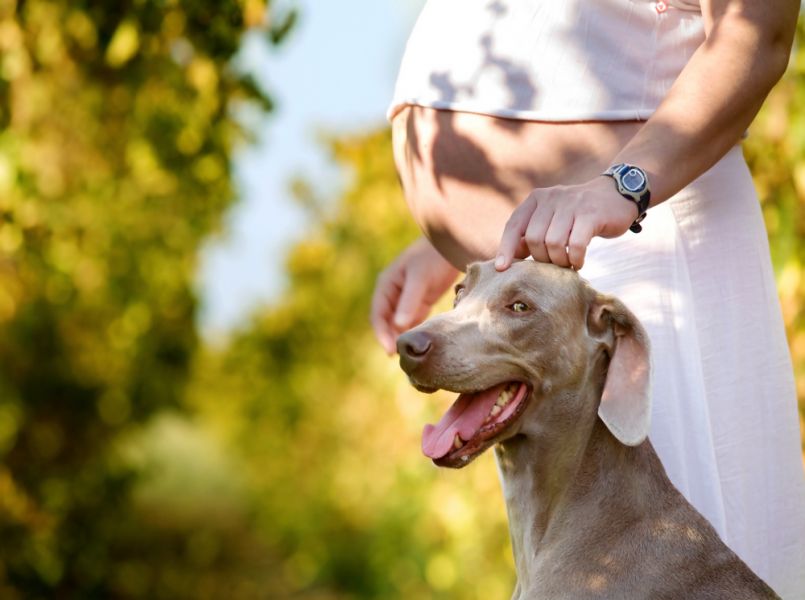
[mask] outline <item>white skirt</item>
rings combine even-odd
[[[651,439],[673,483],[712,524],[727,544],[785,600],[805,600],[805,485],[793,373],[770,259],[766,232],[752,180],[738,145],[713,168],[667,202],[650,210],[640,234],[628,233],[614,240],[594,239],[581,273],[596,289],[620,297],[642,321],[652,342],[653,378],[653,406]]]

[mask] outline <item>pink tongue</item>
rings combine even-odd
[[[461,394],[455,402],[436,425],[427,424],[424,428],[422,438],[422,449],[424,454],[434,460],[443,457],[452,449],[456,433],[465,441],[470,440],[480,428],[497,400],[500,390],[507,384],[503,384],[486,391],[470,395]]]

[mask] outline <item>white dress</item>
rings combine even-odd
[[[786,600],[805,600],[805,487],[793,373],[769,253],[766,232],[754,187],[739,146],[734,148],[714,167],[667,202],[649,210],[641,234],[628,233],[613,240],[594,238],[581,274],[597,289],[618,296],[632,309],[647,329],[652,344],[653,376],[653,412],[650,438],[674,484],[715,527],[725,542]]]

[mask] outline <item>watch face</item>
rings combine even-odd
[[[646,179],[643,173],[639,169],[631,168],[626,174],[622,176],[621,181],[622,186],[627,190],[631,192],[641,192],[645,187],[646,183]]]

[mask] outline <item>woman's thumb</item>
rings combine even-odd
[[[394,324],[397,328],[404,331],[416,325],[414,321],[421,312],[423,306],[426,289],[425,283],[419,278],[413,278],[406,274],[399,301],[393,318]]]

